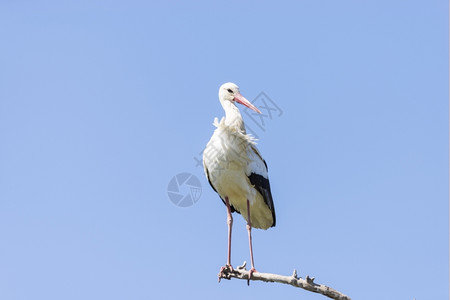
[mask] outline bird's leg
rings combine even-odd
[[[248,214],[247,222],[247,226],[249,241],[249,245],[251,261],[251,268],[249,272],[249,275],[247,283],[249,284],[250,279],[252,275],[252,273],[257,272],[254,266],[253,252],[252,247],[251,225],[250,212],[250,203],[248,199],[247,200],[247,216]]]
[[[224,276],[224,271],[228,271],[232,272],[233,268],[231,264],[231,240],[232,228],[233,220],[231,210],[231,208],[228,197],[225,197],[225,201],[227,208],[227,214],[228,234],[228,246],[227,263],[225,266],[221,267],[219,274],[219,281],[220,283],[220,279]]]
[[[227,208],[227,214],[228,234],[228,250],[227,261],[227,265],[232,271],[231,260],[231,242],[232,228],[233,220],[232,216],[231,209],[228,197],[225,197],[225,200]]]

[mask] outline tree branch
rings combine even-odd
[[[250,280],[258,281],[271,282],[277,282],[290,285],[304,289],[312,292],[319,293],[333,299],[340,300],[351,300],[349,297],[331,288],[324,285],[314,283],[314,277],[310,277],[308,276],[304,279],[298,277],[295,268],[293,274],[290,276],[285,276],[274,274],[268,273],[252,272]],[[231,278],[244,279],[249,281],[249,272],[246,268],[246,262],[241,266],[237,267],[237,269],[232,269],[228,266],[222,267],[222,268],[218,275],[219,279],[219,283],[222,278],[230,280]]]

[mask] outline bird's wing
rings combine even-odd
[[[268,169],[266,163],[257,149],[254,145],[250,145],[247,152],[249,160],[247,168],[247,175],[251,183],[255,188],[259,192],[263,198],[265,202],[272,212],[273,219],[273,223],[271,227],[275,226],[276,222],[275,212],[273,200],[271,193],[270,185],[268,177]]]
[[[207,154],[206,156],[204,151],[203,158],[203,163],[204,171],[209,183],[213,190],[217,193],[224,204],[226,205],[226,203],[225,201],[220,195],[217,191],[217,190],[214,186],[211,180],[210,173],[208,167],[208,163],[209,161],[208,156]],[[233,212],[237,211],[230,203],[231,212]],[[209,145],[210,145],[209,142],[206,149],[205,147],[205,151],[206,151]]]

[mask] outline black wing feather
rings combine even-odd
[[[261,194],[265,202],[271,211],[272,212],[273,220],[273,224],[270,226],[273,227],[276,225],[276,219],[274,206],[273,199],[271,193],[270,184],[268,179],[260,175],[255,173],[251,173],[248,177],[252,185],[254,185],[255,189]],[[266,164],[265,160],[264,163]],[[266,167],[267,169],[267,164]]]

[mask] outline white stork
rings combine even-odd
[[[238,212],[244,217],[247,223],[251,261],[250,278],[252,273],[256,271],[253,258],[251,230],[252,227],[266,229],[275,226],[276,221],[274,206],[269,183],[267,165],[255,145],[255,139],[246,133],[242,117],[235,103],[239,103],[259,113],[262,113],[245,98],[240,94],[239,87],[233,83],[224,83],[219,90],[219,100],[225,111],[225,115],[220,122],[215,117],[214,124],[216,128],[203,153],[203,163],[206,176],[213,189],[217,192],[227,208],[228,240],[228,253],[226,266],[221,268],[221,272],[226,268],[233,270],[231,264],[231,236],[233,219],[232,212]]]

